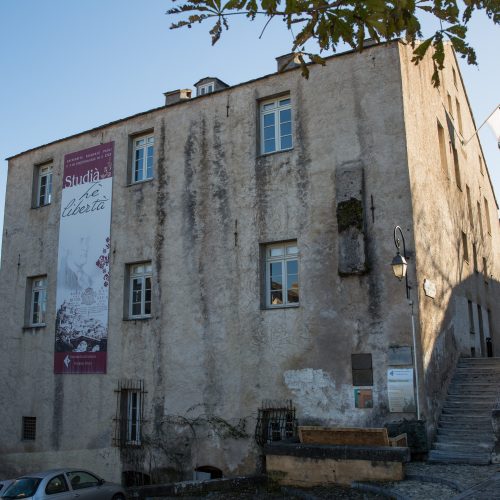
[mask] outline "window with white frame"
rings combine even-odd
[[[38,326],[45,325],[46,319],[47,282],[46,276],[42,276],[38,277],[30,278],[31,284],[31,289],[29,315],[29,326]]]
[[[200,85],[197,90],[197,95],[200,96],[210,93],[214,92],[214,84],[212,81],[211,83]]]
[[[292,131],[292,110],[290,97],[283,97],[278,99],[261,102],[260,107],[261,147],[261,154],[265,154],[290,149],[293,147]]]
[[[266,283],[265,291],[266,295],[266,306],[270,308],[288,306],[297,306],[299,303],[299,281],[298,268],[299,264],[298,260],[299,254],[296,240],[277,244],[265,245]]]
[[[141,443],[141,403],[141,392],[138,390],[130,390],[125,393],[127,398],[127,415],[126,438],[126,444],[133,445],[140,445]]]
[[[133,160],[131,182],[135,183],[154,178],[153,177],[153,167],[154,145],[154,136],[152,134],[133,138]]]
[[[37,166],[36,194],[35,206],[39,207],[47,205],[51,203],[52,193],[52,189],[53,167],[52,163],[48,164]]]
[[[129,318],[146,318],[151,316],[151,292],[152,270],[151,262],[145,262],[143,263],[131,265],[129,269],[130,281],[129,288],[130,292],[129,297]]]

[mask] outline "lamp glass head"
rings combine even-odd
[[[407,263],[404,257],[398,252],[396,256],[393,259],[391,265],[395,276],[400,280],[402,280],[406,275],[407,267]]]

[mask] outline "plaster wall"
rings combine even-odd
[[[430,82],[433,69],[431,58],[426,58],[416,66],[411,63],[412,55],[411,47],[400,44],[403,94],[416,256],[416,275],[412,276],[412,294],[418,302],[421,351],[420,355],[427,416],[430,422],[435,421],[458,356],[470,356],[473,347],[477,356],[486,355],[479,336],[478,304],[480,305],[484,329],[491,337],[498,353],[498,306],[498,264],[500,236],[497,217],[497,204],[477,135],[465,147],[461,141],[470,138],[476,129],[452,46],[446,45],[445,67],[439,74],[441,81],[439,88],[433,88]],[[441,161],[438,134],[438,123],[443,127],[445,142],[445,163]],[[423,285],[426,278],[435,285],[436,295],[433,299],[425,294]],[[471,336],[468,311],[468,301],[473,302],[473,320],[476,334]],[[484,198],[488,201],[491,232],[487,228]],[[458,156],[459,176],[456,170],[453,157],[453,137]],[[474,271],[473,242],[477,250],[477,269]],[[468,258],[464,252],[462,232],[466,235]],[[483,272],[483,256],[487,261],[487,280]],[[460,109],[461,124],[458,116],[457,101]],[[467,189],[472,200],[469,208]],[[488,309],[492,319],[489,326]],[[481,212],[476,208],[479,201]]]
[[[411,346],[411,324],[403,285],[393,278],[389,264],[395,252],[391,229],[398,223],[407,233],[408,250],[414,253],[412,211],[403,108],[399,49],[397,43],[331,58],[325,67],[312,66],[309,81],[302,78],[297,70],[276,74],[186,102],[155,110],[29,151],[10,160],[2,253],[0,314],[3,346],[0,356],[0,390],[9,405],[1,405],[0,472],[8,476],[51,464],[65,465],[71,456],[74,464],[103,472],[110,480],[119,480],[122,470],[155,470],[163,480],[190,478],[195,467],[212,464],[228,475],[255,471],[258,451],[252,437],[261,400],[293,399],[300,422],[373,427],[414,414],[389,414],[387,390],[387,355],[389,346]],[[53,375],[53,364],[58,231],[64,155],[111,140],[115,142],[111,240],[108,370],[106,375]],[[362,170],[363,229],[367,272],[339,277],[336,198],[335,173],[337,169]],[[300,253],[300,307],[266,310],[262,300],[262,251],[264,244],[296,239]],[[118,381],[124,379],[143,379],[145,386],[144,448],[119,452],[112,445]],[[258,154],[259,100],[289,93],[292,102],[294,149],[264,156]],[[153,313],[151,319],[128,321],[123,309],[127,264],[150,260],[153,265]],[[131,136],[152,130],[155,136],[154,180],[132,185],[127,182]],[[46,274],[48,279],[47,327],[23,328],[27,277]],[[374,408],[355,409],[350,360],[351,353],[372,353]],[[31,209],[33,166],[47,160],[54,161],[52,205]],[[21,416],[37,416],[37,440],[21,441]],[[415,259],[411,259],[409,272],[415,277]],[[244,424],[247,438],[235,433]],[[416,308],[417,325],[428,325],[418,319],[422,311]]]

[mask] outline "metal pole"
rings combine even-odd
[[[408,273],[405,273],[406,294],[411,310],[412,335],[413,345],[413,361],[415,376],[416,404],[417,416],[417,420],[420,420],[420,410],[419,387],[418,365],[417,358],[417,348],[415,324],[413,308],[413,302],[410,297],[410,287],[408,283]],[[400,240],[397,234],[399,232],[403,246],[403,257],[407,260],[405,241],[404,235],[400,226],[398,224],[394,229],[394,240],[398,253],[400,249]]]
[[[412,333],[413,340],[414,360],[415,377],[416,395],[416,400],[417,420],[421,420],[420,411],[419,388],[418,366],[417,359],[417,351],[416,338],[415,323],[413,311],[413,303],[414,302],[410,301],[411,311]]]
[[[500,105],[497,105],[493,111],[490,114],[484,121],[480,126],[481,127],[477,128],[473,135],[467,140],[466,141],[462,141],[462,145],[464,146],[468,144],[473,137],[478,134],[479,131],[485,124],[489,119],[500,107]]]

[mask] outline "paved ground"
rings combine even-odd
[[[415,462],[406,465],[406,473],[407,477],[403,482],[377,484],[386,491],[392,492],[396,498],[416,500],[491,500],[500,499],[500,465],[479,466],[434,464]]]
[[[362,489],[353,489],[336,486],[302,489],[289,487],[272,489],[264,488],[243,490],[223,493],[210,493],[202,498],[217,500],[276,500],[280,499],[301,500],[321,500],[325,499],[342,500],[379,500],[389,498],[394,498],[398,500],[500,500],[500,465],[479,466],[432,464],[415,462],[407,465],[406,470],[407,477],[404,481],[391,483],[363,483],[359,485]],[[201,497],[182,497],[186,500],[194,500]]]

